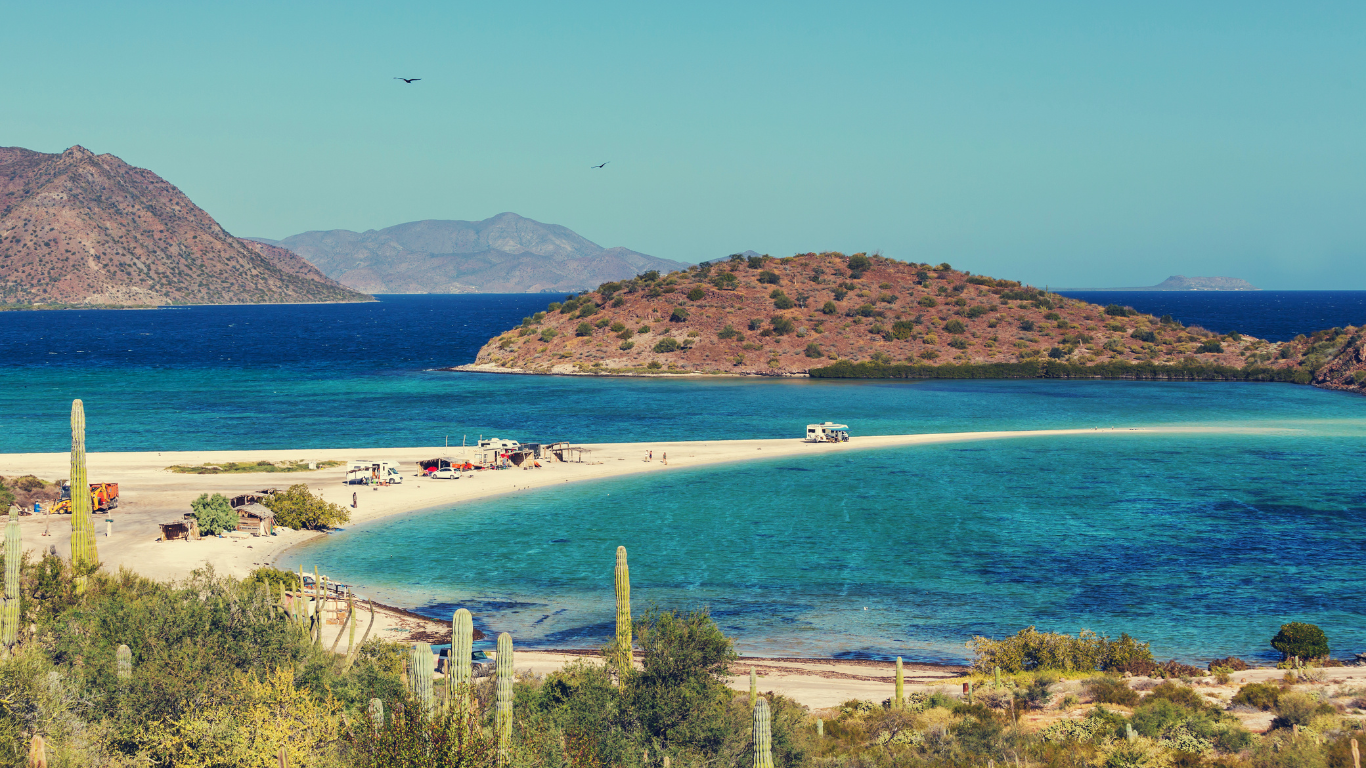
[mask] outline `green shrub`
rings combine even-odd
[[[579,337],[590,336],[593,332],[593,328],[588,322],[580,322],[575,329],[575,335]]]
[[[975,305],[966,310],[965,315],[971,320],[986,314],[990,311],[987,307],[980,305]]]
[[[1358,370],[1353,372],[1352,377],[1355,384],[1360,385],[1366,382],[1366,370]]]
[[[838,288],[833,291],[834,299],[836,301],[843,301],[849,292],[847,289],[842,288]]]
[[[846,264],[851,271],[860,272],[865,271],[871,267],[871,263],[867,256],[861,253],[857,253],[848,257]]]
[[[791,309],[795,306],[795,302],[785,294],[780,293],[774,300],[774,307],[781,310]]]
[[[654,370],[662,368],[662,364],[657,361],[652,361],[647,364],[647,368]]]
[[[1129,335],[1133,338],[1143,342],[1152,343],[1157,343],[1157,336],[1151,329],[1136,329]]]
[[[577,316],[580,318],[585,318],[590,316],[599,311],[598,305],[590,301],[586,301],[581,307]]]
[[[1121,678],[1105,676],[1087,679],[1084,683],[1084,687],[1088,695],[1097,703],[1105,703],[1131,707],[1137,704],[1140,698],[1139,693],[1131,688]]]
[[[1027,319],[1019,320],[1018,326],[1022,331],[1031,332],[1035,330],[1035,324],[1033,320]]]
[[[943,330],[952,334],[960,334],[965,332],[966,328],[963,322],[955,318],[947,321],[943,326]]]
[[[1201,344],[1197,350],[1198,353],[1222,353],[1224,350],[1220,342],[1216,339],[1208,339]]]
[[[542,342],[549,342],[559,334],[555,329],[549,328],[544,328],[540,334],[539,337]]]
[[[779,336],[791,334],[795,331],[795,325],[792,320],[784,316],[776,315],[770,319],[773,333]]]
[[[694,286],[685,296],[690,300],[695,302],[700,300],[705,297],[706,294],[704,289],[699,286]]]
[[[973,669],[986,674],[998,665],[1002,671],[1017,672],[1038,670],[1079,671],[1095,670],[1117,671],[1124,665],[1139,661],[1153,661],[1148,643],[1139,643],[1124,633],[1117,641],[1084,630],[1075,637],[1065,634],[1039,632],[1032,626],[999,641],[977,635],[969,644],[974,653]]]
[[[1334,714],[1336,710],[1330,704],[1302,691],[1288,691],[1281,694],[1274,708],[1277,716],[1273,721],[1273,727],[1288,728],[1295,725],[1307,726],[1314,717],[1323,714]]]
[[[322,530],[342,525],[349,521],[349,512],[343,507],[326,501],[310,492],[306,484],[295,484],[285,491],[266,496],[262,503],[275,514],[275,523],[294,529],[305,529]]]
[[[838,306],[832,301],[825,301],[821,308],[822,314],[831,315],[838,313]],[[1362,371],[1361,373],[1366,373],[1366,371]]]
[[[734,290],[737,286],[738,280],[732,272],[727,271],[723,271],[712,278],[713,285],[719,289],[724,290]]]
[[[969,348],[970,344],[966,339],[959,337],[954,337],[948,341],[948,346],[961,350],[965,350]]]
[[[929,308],[937,306],[938,302],[933,297],[927,296],[919,298],[918,302],[919,306]]]
[[[239,519],[237,514],[231,507],[228,499],[220,494],[216,493],[211,496],[204,494],[191,502],[192,513],[196,520],[201,534],[211,536],[217,535],[221,532],[235,529]]]
[[[1326,658],[1330,655],[1328,640],[1325,633],[1316,625],[1302,622],[1292,622],[1281,626],[1280,630],[1271,641],[1271,647],[1283,654],[1283,660],[1288,660],[1291,656],[1306,660]]]
[[[627,330],[623,322],[618,321],[612,323],[610,327],[610,331],[614,333],[621,333]]]
[[[806,346],[804,353],[807,358],[818,358],[823,356],[823,353],[818,343],[812,342]]]
[[[689,316],[689,312],[686,308],[680,307],[675,307],[672,311],[669,320],[670,322],[679,323],[685,322]]]
[[[633,348],[635,344],[633,341],[623,341],[619,346],[619,350],[625,351],[629,350]]]
[[[892,338],[898,340],[905,340],[910,339],[916,322],[912,320],[899,320],[892,323],[890,334]]]
[[[671,337],[665,337],[657,342],[652,349],[656,353],[671,353],[677,351],[680,347],[679,342]]]
[[[1066,357],[1068,353],[1060,347],[1054,346],[1048,350],[1048,357],[1052,359],[1062,359]]]
[[[1124,317],[1138,314],[1135,310],[1112,303],[1105,307],[1104,312],[1107,316]]]
[[[717,334],[719,339],[743,339],[742,334],[734,328],[732,324],[728,324]]]
[[[775,272],[768,270],[762,270],[757,279],[760,284],[780,285],[780,277]]]
[[[610,319],[604,317],[594,322],[594,327],[599,328],[604,328],[608,327],[611,323]],[[619,325],[621,323],[616,323]]]
[[[647,325],[642,325],[637,329],[637,333],[641,334],[645,334],[651,332],[651,326]]]
[[[1275,708],[1279,700],[1282,690],[1279,686],[1269,683],[1250,683],[1241,687],[1231,700],[1231,704],[1253,707],[1264,711],[1268,711]]]

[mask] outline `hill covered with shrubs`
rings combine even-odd
[[[1221,335],[1116,305],[1100,306],[1013,282],[935,265],[901,262],[874,255],[825,252],[790,257],[740,256],[667,274],[650,272],[554,303],[489,341],[479,352],[473,370],[567,374],[681,373],[858,377],[977,378],[1060,376],[1096,376],[1286,380],[1360,390],[1366,375],[1359,330],[1334,329],[1280,344],[1235,333]]]

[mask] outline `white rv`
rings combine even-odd
[[[478,448],[501,450],[515,450],[521,447],[519,441],[496,438],[491,437],[479,440]]]
[[[849,438],[847,425],[824,422],[825,423],[807,425],[805,441],[814,443],[847,442]]]
[[[346,482],[350,484],[402,484],[402,477],[396,462],[382,461],[352,460],[347,465]]]

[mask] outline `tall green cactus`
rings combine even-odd
[[[749,672],[749,704],[752,709],[757,701],[757,677],[755,669],[752,665]]]
[[[1000,676],[1000,666],[994,666],[993,671],[993,688],[998,689],[1001,687]]]
[[[116,650],[117,678],[123,681],[131,680],[132,676],[132,658],[131,649],[125,644],[120,644]]]
[[[19,579],[22,556],[21,534],[15,508],[11,508],[5,534],[5,546],[4,550],[5,568],[3,615],[3,624],[0,628],[0,643],[7,647],[13,647],[17,641],[20,612]]]
[[[899,710],[904,707],[904,687],[903,666],[902,657],[898,656],[895,663],[895,691],[894,698],[891,709]]]
[[[415,701],[421,704],[425,714],[430,718],[434,711],[433,672],[433,659],[430,643],[415,643],[410,651],[408,662],[408,670],[409,687]]]
[[[759,698],[754,707],[753,734],[754,760],[752,768],[774,768],[771,747],[771,723],[769,706],[765,699]]]
[[[510,635],[505,632],[499,635],[497,642],[496,667],[496,729],[498,745],[498,766],[508,766],[512,758],[510,751],[513,721],[514,678],[513,673],[513,644]]]
[[[816,733],[818,738],[822,738],[824,734],[824,723],[822,718],[816,718]]]
[[[82,401],[78,398],[72,402],[71,416],[72,442],[70,465],[70,495],[72,519],[71,556],[73,565],[90,567],[98,564],[91,508],[91,499],[87,477],[85,447],[85,418]]]
[[[384,726],[384,709],[382,701],[377,698],[371,698],[367,707],[367,713],[371,724],[372,730],[376,733]]]
[[[461,608],[454,612],[452,620],[452,637],[447,676],[447,696],[459,702],[460,710],[463,713],[472,686],[472,650],[473,636],[472,615],[467,609]]]
[[[632,658],[632,621],[630,603],[630,591],[629,572],[627,562],[627,552],[624,546],[618,546],[616,553],[615,580],[616,606],[616,634],[613,661],[619,675],[624,676],[631,670]]]

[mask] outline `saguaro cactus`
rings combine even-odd
[[[895,663],[895,690],[894,699],[892,703],[892,709],[899,710],[904,707],[904,689],[903,666],[902,657],[898,656]]]
[[[749,703],[751,708],[753,708],[757,700],[757,677],[755,669],[752,665],[749,672]]]
[[[816,718],[816,733],[818,738],[822,738],[824,729],[823,726],[823,718]]]
[[[765,699],[759,698],[754,707],[753,734],[754,756],[753,768],[773,768],[773,761],[771,749],[771,724],[769,707]]]
[[[4,600],[3,607],[3,625],[0,629],[0,643],[7,647],[11,647],[17,642],[20,611],[19,579],[22,556],[21,534],[16,512],[12,507],[5,533],[5,546],[4,550],[5,566]]]
[[[429,643],[418,643],[413,645],[409,655],[408,664],[408,670],[409,688],[415,700],[420,702],[427,716],[431,716],[434,708],[432,651]]]
[[[497,642],[496,669],[496,725],[498,745],[498,762],[500,766],[507,766],[510,762],[510,750],[513,720],[513,682],[513,644],[510,635],[505,632],[499,635]]]
[[[1000,675],[1000,666],[994,666],[993,671],[993,687],[997,689],[1001,688]]]
[[[367,712],[371,725],[373,731],[377,733],[383,726],[384,722],[384,709],[382,701],[377,698],[372,698],[369,702],[367,708]]]
[[[125,644],[120,644],[116,650],[117,674],[118,678],[124,681],[131,680],[132,674],[132,657],[130,648]]]
[[[616,553],[615,580],[616,604],[616,634],[613,660],[620,676],[630,672],[632,660],[632,621],[630,605],[630,591],[629,572],[627,562],[627,552],[624,546],[618,546]]]
[[[91,500],[87,475],[85,449],[85,419],[82,400],[77,399],[72,402],[71,416],[72,442],[70,465],[70,496],[72,517],[71,558],[74,565],[83,566],[92,566],[98,563],[93,524],[91,517]]]
[[[464,705],[468,698],[472,681],[472,648],[473,636],[472,615],[467,609],[461,608],[454,612],[452,620],[452,637],[447,676],[447,696],[456,698],[463,710]]]

